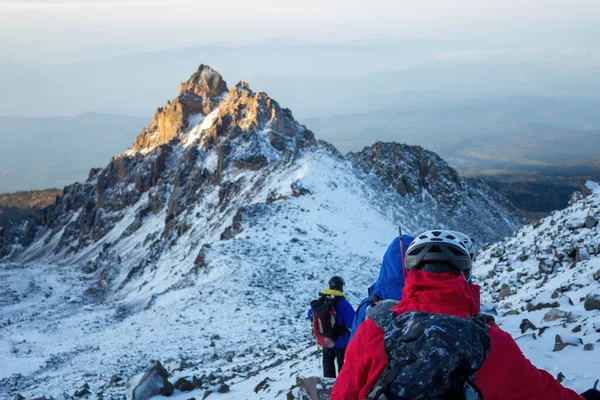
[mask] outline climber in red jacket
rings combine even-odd
[[[480,287],[470,283],[471,259],[456,235],[448,231],[439,230],[426,232],[418,236],[408,249],[405,259],[406,279],[402,299],[390,312],[390,318],[400,318],[408,313],[420,314],[424,313],[460,317],[462,322],[466,318],[476,316],[480,311]],[[524,356],[513,338],[501,329],[492,320],[487,322],[488,346],[489,355],[481,357],[482,363],[476,372],[474,385],[485,400],[536,399],[600,399],[600,393],[593,388],[582,395],[564,387],[548,373],[535,367]],[[374,392],[382,387],[380,376],[388,374],[388,352],[396,346],[384,346],[384,332],[374,319],[366,320],[360,327],[347,349],[344,367],[336,381],[331,396],[331,400],[349,400],[376,399]],[[393,392],[393,384],[388,384],[385,394],[390,398],[412,398],[401,396],[403,389],[396,385],[397,394]],[[386,338],[389,342],[390,332],[386,331]]]

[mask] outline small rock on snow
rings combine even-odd
[[[521,333],[525,333],[528,329],[536,330],[537,329],[536,326],[527,319],[523,319],[520,325]]]
[[[597,225],[598,224],[598,220],[593,216],[589,215],[585,218],[585,227],[589,229],[591,229]]]
[[[600,310],[600,289],[596,289],[588,294],[585,299],[584,304],[584,306],[585,310],[589,311],[594,310]]]

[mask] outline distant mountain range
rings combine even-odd
[[[0,117],[0,193],[54,187],[61,188],[74,182],[86,179],[90,168],[96,166],[105,164],[114,154],[130,144],[139,130],[147,123],[146,119],[125,116],[91,113],[85,113],[74,117],[34,118],[12,117]]]

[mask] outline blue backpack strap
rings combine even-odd
[[[351,340],[361,323],[364,322],[366,315],[366,309],[372,304],[372,300],[370,298],[366,298],[362,300],[357,308],[353,322],[349,340]]]

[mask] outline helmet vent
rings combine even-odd
[[[429,237],[425,235],[421,235],[420,237],[419,235],[419,239],[423,240],[428,238]]]
[[[456,239],[456,237],[452,235],[447,235],[446,238],[452,240]]]
[[[455,255],[460,256],[464,256],[465,254],[457,248],[452,246],[448,246],[448,249]]]
[[[436,245],[432,245],[428,252],[431,253],[443,253],[443,249],[440,246]]]
[[[433,231],[432,234],[437,237],[441,235],[442,232],[438,231]]]
[[[408,255],[413,256],[415,256],[419,254],[423,248],[421,247],[417,247],[419,248],[415,248],[408,253]]]

